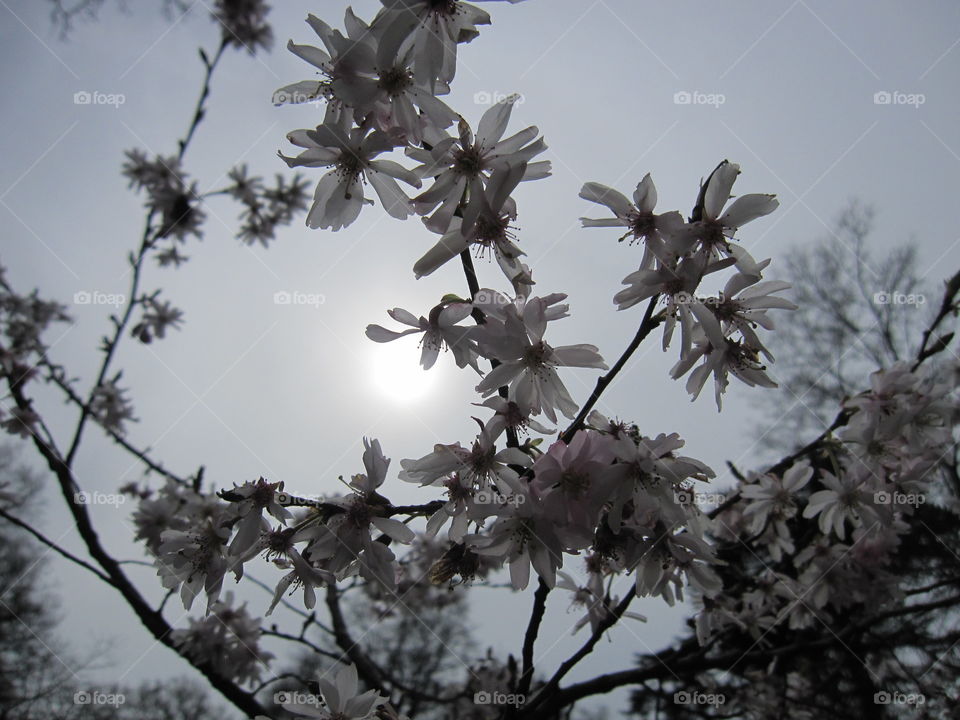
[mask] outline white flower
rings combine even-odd
[[[748,345],[761,351],[772,362],[772,356],[762,344],[754,329],[757,325],[771,331],[774,327],[773,321],[767,317],[766,311],[770,309],[797,310],[797,305],[783,298],[775,297],[774,293],[790,288],[790,284],[783,281],[760,281],[762,277],[758,274],[738,272],[729,279],[719,297],[719,302],[709,304],[720,323],[724,334],[728,335],[736,331],[740,333]],[[756,264],[757,271],[764,269],[771,261],[768,259]]]
[[[556,371],[557,367],[607,368],[595,346],[586,344],[552,347],[543,340],[548,320],[548,302],[540,298],[531,298],[525,304],[521,315],[515,305],[507,305],[503,310],[503,321],[496,317],[488,317],[486,323],[474,329],[473,335],[482,354],[501,363],[486,376],[476,389],[485,396],[493,394],[502,386],[509,386],[510,397],[522,407],[530,408],[532,414],[545,413],[552,423],[557,421],[555,409],[559,409],[566,417],[573,418],[577,407]]]
[[[292,699],[281,703],[282,707],[286,710],[300,716],[330,720],[372,720],[376,715],[377,708],[385,704],[388,699],[381,696],[377,690],[370,690],[359,694],[357,670],[353,664],[343,666],[337,673],[335,683],[328,680],[325,673],[318,673],[317,682],[326,707],[322,708],[301,693],[292,694]]]
[[[324,43],[327,52],[314,47],[291,44],[287,47],[295,54],[318,68],[326,79],[319,81],[304,81],[279,89],[273,97],[280,102],[298,102],[311,101],[322,96],[336,104],[350,109],[356,125],[363,125],[368,118],[382,131],[398,130],[398,135],[414,143],[422,143],[424,122],[428,122],[438,129],[448,128],[459,117],[429,89],[425,83],[417,82],[405,56],[397,56],[389,64],[381,65],[377,58],[377,37],[348,7],[346,15],[347,38],[312,15],[307,19]],[[436,93],[449,92],[449,87],[443,82],[435,88]]]
[[[543,499],[544,513],[557,524],[559,533],[567,548],[587,548],[593,540],[601,509],[610,498],[616,479],[611,471],[615,441],[609,436],[582,430],[575,434],[569,445],[558,439],[534,464],[535,477],[532,483],[533,490]]]
[[[151,343],[154,338],[164,339],[168,326],[178,330],[183,316],[183,312],[172,306],[169,301],[160,302],[156,297],[145,297],[142,302],[144,309],[144,315],[140,322],[132,328],[131,334],[145,344]]]
[[[528,586],[531,566],[550,588],[555,585],[557,569],[562,566],[563,545],[556,532],[554,523],[545,516],[542,504],[537,496],[524,488],[518,495],[515,502],[503,509],[504,514],[499,517],[484,535],[472,535],[465,538],[466,543],[476,549],[477,554],[508,561],[512,586],[519,591]]]
[[[395,308],[387,312],[394,320],[412,328],[404,331],[393,331],[374,324],[367,325],[366,336],[375,342],[382,343],[389,342],[410,334],[424,333],[421,343],[422,350],[420,363],[424,370],[429,370],[435,363],[441,348],[445,347],[453,352],[458,367],[472,366],[478,373],[476,342],[469,336],[473,328],[461,326],[457,323],[469,316],[472,310],[472,304],[463,302],[443,302],[431,310],[429,319],[423,317],[417,318],[409,312],[400,308]]]
[[[390,160],[373,160],[377,155],[391,150],[398,144],[394,138],[380,131],[369,132],[369,128],[355,128],[347,132],[341,124],[326,123],[311,130],[297,130],[288,134],[289,141],[305,150],[296,157],[279,156],[291,167],[333,167],[317,184],[312,207],[307,216],[307,225],[312,228],[329,228],[336,231],[351,224],[357,218],[364,203],[373,204],[364,195],[363,179],[368,181],[374,188],[385,210],[394,218],[405,219],[411,212],[409,200],[395,180],[399,179],[415,187],[422,185],[419,178],[411,171]]]
[[[363,48],[355,47],[356,42],[362,39],[365,28],[348,7],[345,18],[349,37],[344,37],[339,31],[332,28],[323,20],[311,14],[306,19],[324,45],[323,49],[314,46],[295,44],[292,40],[288,42],[287,49],[319,70],[322,79],[302,81],[282,87],[273,93],[274,104],[297,104],[325,99],[328,103],[325,121],[334,122],[343,118],[343,99],[338,93],[358,76],[354,61],[361,58]]]
[[[89,407],[90,412],[105,429],[121,434],[125,432],[124,423],[129,420],[135,421],[132,404],[125,395],[126,391],[117,385],[120,378],[119,374],[111,380],[103,382],[94,389]]]
[[[659,258],[656,268],[640,269],[626,276],[621,283],[629,286],[617,292],[613,299],[619,310],[624,310],[657,295],[662,295],[666,304],[662,346],[664,350],[668,349],[678,320],[681,328],[681,358],[689,354],[692,343],[692,331],[696,322],[691,312],[693,306],[699,302],[694,293],[703,276],[722,268],[721,264],[715,263],[705,268],[699,258],[690,256],[679,258],[672,254]]]
[[[776,523],[782,523],[796,514],[795,493],[808,483],[813,473],[812,467],[805,463],[798,463],[791,466],[782,477],[770,474],[761,476],[756,484],[744,485],[741,490],[741,497],[749,502],[743,512],[744,517],[753,520],[753,532],[759,532],[766,524],[769,517]]]
[[[460,543],[465,535],[471,520],[482,520],[486,515],[478,511],[478,507],[474,500],[475,491],[472,480],[466,482],[461,478],[460,474],[455,472],[448,477],[443,478],[442,483],[446,488],[448,499],[426,522],[426,536],[433,539],[449,519],[450,527],[448,531],[448,538],[455,543]],[[438,481],[434,480],[431,484],[436,485]]]
[[[873,494],[865,489],[862,477],[845,473],[839,478],[824,470],[817,479],[828,489],[818,491],[811,494],[807,505],[803,512],[803,517],[808,518],[818,517],[819,528],[825,535],[832,531],[841,540],[845,539],[845,523],[848,519],[854,527],[860,527],[863,516],[876,517],[872,508]]]
[[[638,240],[644,240],[644,255],[640,265],[640,269],[647,269],[652,266],[654,259],[662,257],[664,253],[664,241],[671,241],[684,226],[684,219],[677,210],[657,215],[653,213],[657,200],[657,190],[648,172],[637,186],[633,194],[633,204],[620,192],[607,186],[593,182],[585,183],[579,194],[581,198],[606,206],[614,213],[615,218],[594,219],[580,218],[583,227],[625,227],[628,231],[620,238],[620,242],[628,236],[632,237],[631,243]]]
[[[314,588],[335,583],[336,579],[333,574],[321,568],[316,567],[302,556],[298,550],[294,547],[294,543],[302,539],[307,533],[297,533],[291,528],[270,534],[271,541],[267,547],[268,554],[283,552],[284,558],[278,558],[274,562],[278,567],[291,568],[290,572],[281,578],[277,585],[270,605],[265,615],[271,615],[277,604],[290,587],[302,588],[304,607],[311,611],[316,605],[316,594]]]
[[[715,399],[719,410],[722,405],[721,397],[728,384],[728,372],[750,386],[777,387],[776,383],[766,375],[765,368],[758,360],[759,350],[746,343],[725,337],[715,317],[707,307],[698,302],[691,305],[691,310],[701,322],[696,328],[698,337],[694,348],[672,368],[671,377],[678,379],[688,372],[701,357],[705,361],[689,375],[685,388],[692,396],[692,401],[697,398],[710,374],[715,376]]]
[[[331,500],[330,504],[339,505],[343,511],[334,515],[326,523],[312,530],[313,540],[306,550],[311,559],[325,560],[327,567],[341,579],[357,571],[367,580],[376,580],[391,591],[395,588],[394,554],[387,546],[372,539],[371,528],[380,531],[396,542],[408,544],[416,537],[412,530],[402,522],[385,516],[383,509],[387,502],[376,490],[384,481],[389,462],[383,455],[378,440],[364,440],[363,462],[367,473],[353,476],[350,486],[356,492],[350,497]]]
[[[522,407],[513,401],[493,395],[482,403],[474,403],[476,405],[493,409],[496,414],[488,421],[487,426],[494,435],[498,436],[505,429],[510,428],[519,433],[525,432],[528,428],[538,433],[546,435],[555,433],[554,431],[529,417],[530,409]]]
[[[440,478],[457,473],[465,487],[487,490],[495,485],[503,495],[513,492],[522,487],[517,473],[510,465],[528,467],[532,462],[529,456],[517,448],[505,448],[497,452],[496,439],[505,428],[502,424],[490,422],[487,426],[481,425],[481,430],[470,449],[463,448],[459,442],[451,445],[436,444],[432,453],[416,460],[406,459],[401,461],[402,471],[399,475],[400,480],[428,485]]]
[[[216,0],[211,16],[220,25],[224,42],[243,47],[253,56],[258,46],[269,51],[273,39],[271,27],[266,19],[271,7],[262,0]]]
[[[290,517],[290,513],[276,501],[277,491],[283,489],[283,483],[269,483],[262,477],[256,482],[247,482],[230,490],[227,498],[237,503],[235,509],[242,518],[237,527],[237,533],[230,545],[230,553],[239,556],[256,543],[260,534],[262,515],[264,508],[277,520],[284,522]]]
[[[707,259],[715,259],[724,254],[736,259],[738,268],[742,271],[753,274],[757,273],[755,261],[741,246],[729,243],[738,229],[748,222],[773,212],[780,204],[775,196],[770,194],[747,194],[736,199],[724,213],[724,207],[731,196],[731,189],[740,171],[740,165],[725,160],[714,170],[702,192],[702,216],[689,226],[691,232],[700,242],[699,253]]]
[[[213,604],[208,615],[199,619],[190,617],[188,629],[176,629],[169,636],[180,653],[198,664],[209,664],[223,675],[240,683],[254,682],[259,679],[262,669],[269,667],[268,663],[275,656],[259,647],[261,632],[259,618],[253,618],[247,612],[245,603],[237,607],[233,607],[233,593],[227,593],[225,598]]]
[[[577,621],[572,630],[571,634],[575,634],[588,623],[593,633],[597,632],[602,622],[610,618],[613,613],[613,609],[619,604],[619,597],[610,597],[604,589],[602,575],[598,572],[589,572],[586,586],[580,586],[567,572],[559,571],[556,587],[570,591],[574,594],[571,607],[579,606],[586,608],[586,614]],[[647,617],[636,613],[626,612],[621,616],[645,622]]]
[[[380,67],[391,67],[398,56],[411,52],[416,82],[433,89],[438,81],[448,83],[453,80],[456,68],[457,45],[474,39],[480,33],[475,26],[490,24],[489,14],[469,3],[458,0],[381,0],[384,7],[373,21],[372,28],[380,39],[377,61]],[[513,4],[523,0],[508,0]]]
[[[522,164],[498,169],[493,172],[480,198],[480,210],[475,222],[467,229],[462,219],[455,218],[439,242],[417,261],[413,269],[417,278],[429,275],[445,263],[473,245],[477,247],[480,253],[491,250],[509,280],[523,272],[518,259],[524,254],[514,242],[515,237],[510,231],[510,224],[517,216],[516,204],[510,196],[523,176],[526,166]]]
[[[610,506],[607,522],[612,531],[620,532],[626,505],[632,504],[632,522],[636,523],[641,516],[645,525],[652,526],[659,522],[670,527],[690,523],[698,511],[692,502],[684,504],[678,501],[682,493],[690,494],[681,483],[689,479],[707,481],[715,476],[713,470],[698,460],[674,454],[685,444],[678,434],[660,434],[655,438],[637,437],[623,431],[615,439],[613,449],[617,461],[609,472],[618,481],[609,498]]]
[[[180,589],[181,599],[186,610],[190,609],[196,596],[203,590],[206,594],[208,611],[218,598],[221,590],[224,576],[228,569],[226,542],[230,531],[220,523],[221,517],[209,517],[202,520],[200,526],[185,531],[169,530],[163,533],[157,553],[156,564],[162,585],[169,590]]]
[[[511,96],[493,105],[482,115],[475,138],[465,120],[461,119],[458,126],[459,138],[453,138],[444,133],[425,131],[425,140],[430,149],[407,148],[406,154],[422,164],[414,169],[419,178],[436,177],[432,187],[413,199],[417,214],[431,216],[424,220],[427,227],[437,233],[446,233],[450,227],[454,214],[461,205],[465,191],[469,190],[466,203],[462,208],[461,233],[467,233],[480,215],[484,200],[483,189],[492,171],[526,165],[522,180],[538,179],[549,175],[549,162],[528,163],[532,158],[546,150],[547,146],[542,137],[537,140],[538,128],[532,126],[502,140],[516,97]]]

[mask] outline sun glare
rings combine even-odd
[[[373,345],[369,361],[373,387],[376,392],[399,403],[413,403],[426,396],[435,383],[440,368],[435,367],[426,372],[419,366],[419,350],[412,341],[408,342],[399,341],[386,344]]]

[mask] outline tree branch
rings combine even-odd
[[[56,552],[66,559],[89,571],[95,575],[101,580],[108,584],[113,585],[112,580],[106,575],[95,567],[56,544],[30,525],[0,508],[0,517],[2,517],[11,523],[23,529],[29,533],[40,542]]]
[[[336,643],[355,666],[359,675],[371,689],[381,690],[383,685],[383,672],[367,655],[358,644],[352,639],[339,603],[339,592],[335,584],[327,585],[326,603],[330,613]]]
[[[530,688],[534,672],[534,647],[542,620],[544,615],[547,597],[551,589],[540,577],[538,586],[534,596],[534,603],[524,640],[522,654],[523,670],[518,683],[517,692],[525,696]]]
[[[654,295],[650,300],[637,333],[616,363],[606,374],[598,378],[594,391],[583,406],[576,418],[561,436],[561,440],[567,445],[571,442],[575,434],[583,425],[586,418],[599,399],[602,394],[621,370],[632,355],[651,331],[660,324],[663,318],[654,318],[653,312],[660,295]]]
[[[118,590],[146,628],[157,641],[180,654],[171,638],[172,628],[166,621],[159,610],[154,610],[125,574],[117,561],[105,550],[91,521],[85,505],[74,501],[74,495],[79,488],[71,469],[64,459],[34,434],[33,441],[35,447],[57,479],[63,496],[74,520],[78,531],[91,557],[98,563],[110,580],[110,584]],[[230,679],[222,675],[208,663],[196,663],[191,662],[224,697],[249,716],[263,714],[264,710],[253,695],[243,690]],[[31,403],[23,394],[22,387],[15,383],[12,378],[7,378],[11,394],[20,409],[28,409]]]

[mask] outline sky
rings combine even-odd
[[[616,231],[580,228],[578,217],[605,214],[576,196],[584,181],[602,182],[629,193],[648,171],[658,186],[661,208],[690,212],[701,180],[724,158],[742,165],[734,192],[776,192],[782,207],[740,231],[741,241],[757,259],[774,258],[766,277],[777,278],[778,257],[830,234],[836,214],[854,196],[877,207],[877,228],[869,243],[878,256],[908,241],[918,245],[920,274],[933,288],[960,267],[960,232],[953,216],[960,159],[960,6],[952,2],[734,1],[532,0],[518,4],[483,3],[494,19],[475,42],[463,47],[449,104],[475,125],[491,99],[519,92],[510,131],[536,124],[546,138],[554,175],[517,189],[519,238],[541,293],[568,292],[572,317],[550,325],[550,344],[593,343],[612,365],[635,331],[643,308],[617,312],[610,299],[639,261],[638,248],[616,243]],[[217,488],[263,476],[309,495],[337,491],[337,476],[359,472],[363,436],[378,437],[396,473],[400,459],[425,455],[435,444],[472,440],[476,380],[445,356],[424,382],[415,339],[377,346],[363,336],[367,323],[391,324],[385,310],[399,306],[423,315],[446,292],[466,293],[462,274],[453,264],[417,282],[410,268],[434,239],[414,218],[402,224],[369,207],[354,225],[338,233],[307,229],[300,219],[267,248],[245,246],[233,238],[239,208],[223,196],[208,203],[205,239],[188,243],[190,262],[176,272],[151,266],[144,282],[185,311],[184,327],[152,346],[125,344],[118,356],[139,420],[129,435],[183,475],[202,465]],[[48,2],[0,0],[0,37],[4,163],[0,164],[1,261],[14,285],[66,303],[76,322],[51,334],[52,355],[88,383],[98,363],[98,340],[108,329],[108,307],[73,303],[76,292],[125,293],[127,252],[138,242],[144,205],[118,173],[127,148],[170,155],[188,123],[202,79],[197,47],[215,48],[219,36],[203,0],[179,18],[164,17],[157,3],[106,3],[97,22],[79,24],[66,40],[50,22]],[[345,2],[285,0],[270,15],[277,43],[270,54],[228,53],[214,78],[210,107],[184,163],[203,191],[224,188],[229,167],[246,162],[253,173],[293,175],[276,156],[288,131],[319,124],[322,110],[309,106],[275,108],[269,101],[275,88],[312,77],[311,68],[283,48],[287,39],[313,44],[315,37],[303,20],[311,12],[339,25]],[[753,469],[763,433],[757,426],[763,390],[732,383],[720,415],[708,391],[694,403],[668,373],[677,349],[662,353],[656,336],[640,349],[597,407],[604,413],[636,421],[645,435],[677,431],[687,442],[685,452],[712,465],[723,488],[726,460]],[[100,680],[136,681],[189,672],[188,666],[150,639],[118,598],[73,567],[48,556],[45,566],[62,595],[72,645],[83,648],[108,640],[114,665]],[[628,667],[634,653],[665,647],[683,627],[684,611],[650,599],[635,604],[651,621],[623,628],[572,679]],[[477,588],[471,620],[503,656],[525,623],[532,590],[514,595]],[[83,488],[108,494],[143,471],[96,432],[88,432],[77,470]],[[583,641],[568,637],[575,616],[559,596],[549,604],[540,663],[554,667]],[[128,505],[92,509],[106,543],[121,558],[144,559],[133,543]],[[51,494],[41,504],[40,527],[72,548],[80,546],[61,501]],[[38,400],[55,431],[66,434],[75,418],[54,393],[37,387]],[[434,499],[393,476],[383,490],[396,503]],[[579,369],[562,375],[575,399],[588,396],[598,373]],[[277,292],[313,293],[316,305],[277,305]],[[149,597],[162,597],[151,569],[131,571]],[[76,104],[75,94],[85,92],[124,98],[122,104]],[[480,261],[481,284],[504,288],[498,269]],[[370,17],[380,3],[363,0],[352,5],[360,17]],[[266,610],[268,596],[244,592],[254,610]]]

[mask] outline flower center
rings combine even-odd
[[[726,247],[729,242],[723,231],[723,225],[717,220],[705,220],[701,222],[700,239],[704,248],[711,250],[721,247]]]
[[[362,169],[362,164],[359,149],[348,149],[341,153],[336,165],[335,172],[345,181],[351,181],[359,175]]]
[[[548,349],[545,342],[541,341],[530,346],[525,350],[524,357],[524,361],[528,368],[535,370],[545,366]]]
[[[473,177],[478,176],[483,166],[483,160],[481,155],[479,149],[474,146],[458,149],[454,154],[454,166],[455,171],[462,175]]]
[[[590,482],[589,476],[581,472],[573,470],[568,470],[562,473],[560,480],[560,487],[565,494],[573,498],[579,498],[585,495],[589,488]]]
[[[287,551],[293,547],[292,538],[295,532],[293,528],[288,528],[278,531],[271,531],[267,537],[266,559],[271,560],[286,555]]]
[[[256,507],[260,508],[264,508],[271,504],[274,500],[274,487],[261,478],[256,484],[255,488],[250,497]]]
[[[400,95],[412,86],[413,82],[413,75],[406,67],[398,66],[390,69],[380,74],[378,87],[392,97]]]
[[[434,16],[445,16],[449,17],[459,12],[458,0],[427,0],[427,8],[429,13]]]
[[[371,519],[371,514],[370,509],[366,502],[357,497],[347,510],[346,517],[347,521],[359,528],[363,529],[369,526]]]
[[[629,243],[632,244],[639,239],[647,237],[653,234],[655,230],[655,218],[652,212],[638,212],[630,214],[629,220],[633,238]]]

